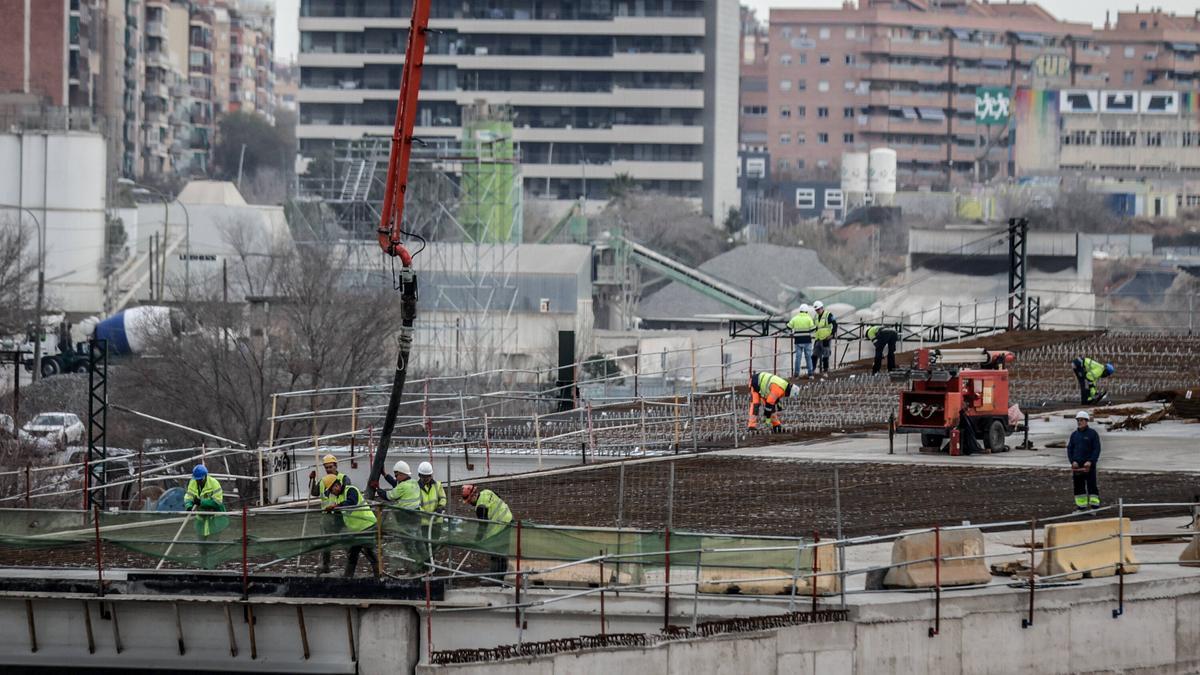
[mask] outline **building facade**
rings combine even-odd
[[[738,4],[697,0],[639,0],[630,3],[601,0],[590,2],[503,0],[482,7],[472,3],[434,3],[416,135],[425,139],[460,138],[463,111],[478,99],[512,108],[527,192],[552,198],[605,198],[609,181],[618,174],[628,174],[643,187],[701,201],[706,212],[722,214],[737,203]],[[391,135],[412,3],[384,0],[350,3],[333,0],[302,0],[298,137],[303,155],[312,156],[333,140]]]

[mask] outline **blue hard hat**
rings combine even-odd
[[[205,479],[208,475],[208,469],[203,465],[197,465],[192,472],[192,478],[197,481],[201,481]]]
[[[1108,376],[1112,375],[1115,371],[1115,367],[1110,362],[1105,365],[1104,375]]]

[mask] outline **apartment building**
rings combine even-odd
[[[486,3],[434,2],[416,134],[424,139],[460,138],[463,110],[479,99],[512,108],[526,191],[553,199],[605,198],[609,181],[617,174],[628,174],[645,188],[699,200],[707,213],[722,214],[737,203],[738,3],[695,0],[498,0]],[[299,135],[302,153],[311,156],[334,140],[391,135],[411,7],[409,0],[301,0]]]
[[[754,11],[743,6],[741,10],[741,24],[739,58],[740,75],[738,132],[739,148],[738,185],[744,205],[747,198],[763,196],[769,177],[768,132],[767,126],[768,106],[768,93],[767,64],[769,56],[769,40],[766,26],[755,15]]]
[[[1105,56],[1104,62],[1098,69],[1107,88],[1128,88],[1195,89],[1200,87],[1200,8],[1194,14],[1181,16],[1157,10],[1118,13],[1116,22],[1096,32],[1096,41]]]
[[[898,180],[902,186],[948,185],[1013,174],[1009,155],[1011,137],[1005,125],[976,125],[974,108],[976,88],[994,86],[1010,89],[1034,85],[1044,72],[1068,85],[1087,86],[1099,82],[1105,58],[1095,41],[1090,25],[1060,21],[1036,4],[981,3],[973,0],[927,3],[916,0],[861,0],[857,8],[772,10],[770,20],[768,146],[777,176],[835,178],[842,152],[887,146],[898,153]],[[1042,66],[1052,62],[1057,70]]]

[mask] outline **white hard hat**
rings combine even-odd
[[[791,399],[799,398],[800,394],[800,388],[793,384],[790,389],[788,394]]]
[[[798,308],[798,312],[809,312],[813,309],[807,304],[803,304]]]
[[[813,303],[813,308],[817,310],[823,309],[824,308],[824,304],[822,301],[818,300]]]
[[[433,476],[433,467],[431,463],[427,461],[422,461],[418,467],[418,475],[427,476]]]
[[[1091,418],[1090,414],[1086,411],[1080,410],[1075,416],[1076,419],[1090,420]]]
[[[396,462],[393,466],[393,472],[397,472],[402,473],[406,475],[411,475],[411,471],[409,466],[406,461],[401,460]]]

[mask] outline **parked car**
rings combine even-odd
[[[85,426],[76,414],[57,412],[55,413],[41,413],[22,427],[22,431],[29,435],[33,440],[44,439],[64,446],[70,444],[82,444],[85,437]]]

